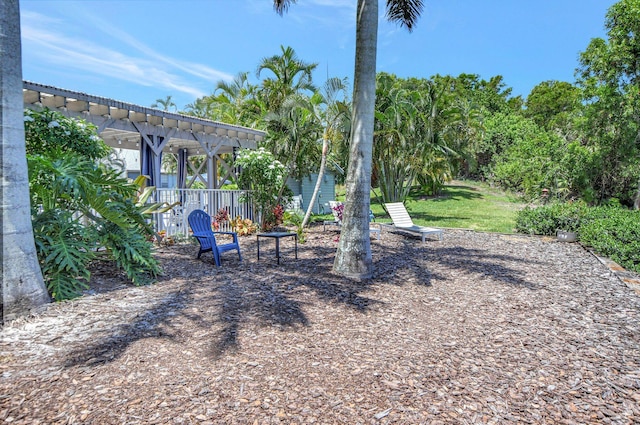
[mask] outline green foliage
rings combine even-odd
[[[259,93],[260,98],[264,101],[270,111],[278,111],[283,104],[286,98],[294,94],[300,94],[306,91],[315,91],[315,87],[312,82],[312,74],[318,63],[308,63],[298,57],[293,48],[280,46],[281,54],[263,58],[258,66],[257,71],[259,76],[264,70],[269,71],[273,75],[264,79]]]
[[[158,98],[155,100],[157,101],[150,105],[152,109],[153,108],[161,108],[165,111],[169,111],[170,109],[177,110],[177,106],[174,101],[173,103],[172,97],[171,95],[167,95],[165,99]]]
[[[80,296],[83,290],[88,288],[90,274],[87,268],[88,264],[94,257],[90,241],[91,232],[86,228],[67,211],[55,209],[46,211],[35,216],[33,220],[34,237],[38,256],[42,272],[45,277],[47,288],[54,300],[59,301]]]
[[[256,150],[243,149],[239,151],[234,164],[242,168],[238,180],[238,184],[242,189],[251,191],[251,196],[261,218],[261,228],[265,229],[270,214],[279,203],[278,192],[284,185],[284,177],[286,172],[286,168],[280,161],[276,160],[273,154],[263,148]]]
[[[534,87],[527,98],[526,103],[526,109],[523,114],[532,120],[540,127],[550,131],[557,130],[568,135],[572,128],[576,116],[581,110],[581,101],[582,93],[579,88],[567,82],[557,81],[545,81]]]
[[[114,260],[117,266],[125,272],[130,280],[137,286],[144,285],[152,283],[160,272],[159,266],[152,254],[152,245],[132,222],[130,226],[119,226],[111,222],[105,222],[98,232],[101,244],[106,248],[108,256]]]
[[[136,197],[134,200],[135,204],[140,210],[141,214],[146,215],[164,213],[171,210],[180,204],[180,202],[175,202],[172,204],[165,202],[157,202],[153,203],[149,202],[155,190],[155,186],[147,186],[147,182],[150,178],[144,175],[140,175],[132,183],[138,187],[138,192]]]
[[[298,241],[301,243],[305,243],[306,239],[306,236],[303,225],[302,227],[303,218],[302,216],[293,211],[285,211],[283,219],[285,225],[290,226],[294,226],[296,232],[298,236]]]
[[[238,190],[238,186],[237,183],[230,183],[222,185],[221,189],[226,190]]]
[[[379,73],[377,79],[377,88],[375,112],[374,152],[373,156],[374,174],[374,187],[379,186],[384,202],[396,202],[405,200],[415,181],[435,191],[447,180],[452,179],[452,164],[451,157],[456,156],[442,136],[443,118],[438,111],[436,87],[432,82],[422,79],[401,79],[389,74]]]
[[[580,241],[602,255],[612,259],[625,268],[640,273],[640,211],[633,211],[620,208],[600,207],[586,221],[580,229]]]
[[[44,154],[49,155],[53,152],[63,153],[68,152],[74,152],[88,159],[93,160],[106,157],[111,150],[97,135],[95,126],[85,121],[67,117],[57,112],[46,108],[41,111],[26,109],[24,118],[26,145],[26,150],[28,155]]]
[[[102,143],[93,131],[86,130],[86,123],[67,119],[58,113],[46,110],[40,112],[28,111],[26,116],[31,126],[30,133],[42,138],[42,146],[28,155],[29,179],[32,210],[32,219],[37,250],[46,283],[54,299],[61,300],[79,296],[89,280],[88,263],[96,257],[96,248],[106,248],[99,258],[113,259],[135,284],[149,283],[158,273],[158,264],[151,254],[152,244],[146,239],[153,235],[152,227],[147,221],[148,215],[144,213],[148,208],[146,204],[140,203],[138,193],[139,186],[120,176],[119,172],[105,164],[108,159],[104,157],[91,158],[101,152],[106,155],[107,151],[101,149]],[[71,143],[62,143],[63,149],[56,144],[57,133],[48,132],[49,128],[81,138]],[[28,144],[36,145],[36,141],[27,140]],[[49,122],[57,122],[56,126],[50,127]]]
[[[243,72],[236,75],[232,82],[222,80],[217,83],[214,94],[199,98],[194,102],[186,106],[186,113],[203,118],[210,119],[227,123],[254,127],[262,125],[260,118],[264,113],[266,106],[258,97],[258,91],[259,87],[249,83],[249,72]]]
[[[613,5],[607,13],[605,23],[608,39],[594,38],[580,57],[581,66],[578,73],[578,83],[583,89],[585,103],[584,144],[593,153],[587,176],[595,198],[599,201],[618,196],[624,205],[631,205],[635,202],[640,208],[640,189],[636,190],[640,185],[640,145],[637,140],[640,127],[640,67],[638,67],[638,52],[640,52],[640,2],[636,0],[621,0]]]
[[[526,207],[517,213],[516,220],[516,231],[521,233],[541,235],[555,235],[557,230],[562,230],[574,232],[579,232],[580,228],[587,213],[588,209],[584,203],[576,202],[572,203],[555,203],[539,207]]]
[[[494,163],[490,168],[491,178],[503,188],[524,194],[529,198],[537,198],[545,188],[550,190],[551,196],[561,199],[567,198],[575,193],[576,181],[571,168],[567,167],[569,163],[575,161],[577,152],[573,148],[569,148],[562,138],[539,127],[532,121],[521,116],[513,115],[501,117],[497,115],[487,122],[487,135],[495,141],[495,146],[501,147],[502,151],[494,155]]]
[[[287,173],[284,177],[283,182],[290,176],[297,178],[303,177],[318,169],[321,153],[321,145],[317,142],[322,139],[323,128],[316,110],[319,99],[299,94],[291,94],[281,102],[277,110],[267,113],[263,118],[268,130],[268,135],[265,141],[265,145],[275,158],[285,164]]]
[[[564,230],[577,232],[581,244],[592,248],[597,252],[614,260],[627,269],[640,272],[640,211],[633,211],[617,206],[588,207],[583,203],[558,203],[535,208],[528,207],[519,212],[516,219],[516,230],[521,233],[541,235],[555,235],[556,230]]]

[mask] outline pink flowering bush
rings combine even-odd
[[[343,203],[340,203],[333,207],[332,206],[333,213],[334,211],[334,216],[339,220],[337,221],[342,221],[343,217],[344,205]]]

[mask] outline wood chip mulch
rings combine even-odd
[[[418,237],[383,231],[381,241],[371,241],[376,276],[366,283],[348,280],[331,273],[338,232],[313,228],[295,260],[291,238],[281,240],[282,264],[276,265],[273,241],[261,242],[261,259],[257,262],[255,237],[241,238],[243,262],[232,252],[223,253],[222,268],[216,269],[209,253],[197,261],[195,245],[165,246],[156,251],[165,272],[155,285],[135,288],[127,284],[120,273],[106,266],[96,266],[87,296],[51,306],[42,313],[6,324],[0,332],[0,420],[13,424],[547,424],[640,424],[640,297],[583,247],[546,238],[446,230],[442,241],[430,240],[423,245]]]

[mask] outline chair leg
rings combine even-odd
[[[242,260],[241,254],[239,248],[237,251],[238,253],[240,263]]]
[[[216,267],[221,267],[221,264],[220,255],[215,249],[213,250],[212,251],[214,259],[214,260]]]

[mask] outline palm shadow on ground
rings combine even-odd
[[[287,329],[323,325],[310,322],[304,307],[310,303],[323,303],[349,309],[355,314],[364,314],[384,303],[377,295],[378,290],[387,285],[420,285],[428,288],[435,282],[446,278],[429,271],[429,262],[433,262],[466,274],[478,284],[478,276],[489,276],[507,285],[515,285],[535,291],[539,287],[515,269],[508,267],[509,262],[524,260],[512,256],[459,247],[440,247],[438,241],[429,241],[423,245],[418,237],[405,237],[399,245],[390,247],[381,242],[372,241],[375,275],[371,280],[359,281],[345,278],[332,273],[336,244],[328,236],[329,243],[300,245],[300,259],[295,260],[291,251],[284,250],[280,266],[266,254],[259,262],[255,260],[255,244],[245,244],[243,251],[244,261],[240,263],[235,255],[224,256],[222,268],[217,268],[205,257],[199,260],[195,259],[196,247],[187,245],[172,247],[176,254],[164,261],[165,274],[156,285],[172,285],[176,288],[127,323],[114,324],[111,334],[69,354],[65,366],[90,366],[113,361],[123,355],[131,344],[149,338],[157,338],[178,341],[182,338],[190,338],[195,329],[209,340],[208,355],[212,360],[241,351],[239,336],[245,327]],[[178,269],[188,270],[186,279],[172,274]],[[185,331],[185,322],[191,327]]]

